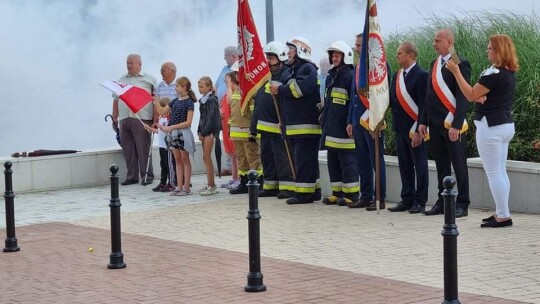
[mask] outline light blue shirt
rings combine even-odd
[[[177,97],[176,86],[176,84],[174,80],[169,84],[168,85],[165,81],[161,81],[158,85],[156,89],[156,94],[159,98],[166,97],[170,98],[172,100],[171,101]]]
[[[216,81],[216,95],[220,104],[221,104],[222,99],[225,95],[227,91],[227,87],[225,81],[225,75],[231,71],[231,66],[226,65],[228,66],[224,66],[221,72]]]

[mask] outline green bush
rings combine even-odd
[[[495,34],[507,34],[512,38],[517,49],[520,69],[517,73],[517,88],[513,106],[513,115],[516,126],[516,134],[510,144],[509,153],[509,159],[516,160],[540,162],[540,149],[533,144],[540,139],[540,57],[538,49],[540,45],[540,19],[536,16],[524,16],[513,14],[480,12],[482,13],[466,14],[462,17],[454,17],[443,19],[435,16],[426,18],[426,26],[392,34],[385,38],[387,57],[393,72],[397,71],[399,67],[395,58],[399,44],[403,41],[410,41],[416,44],[419,50],[418,64],[427,70],[431,61],[436,57],[432,44],[434,34],[439,28],[453,28],[456,37],[455,46],[458,53],[468,59],[471,64],[471,84],[475,84],[481,72],[490,65],[486,55],[486,50],[489,36]],[[467,151],[468,157],[478,157],[474,135],[475,129],[472,120],[472,104],[470,105],[468,119],[470,127],[467,139]],[[396,153],[393,133],[387,131],[385,137],[386,153],[392,155]],[[386,117],[391,129],[391,114]]]

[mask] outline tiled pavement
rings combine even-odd
[[[247,195],[231,196],[223,192],[214,196],[171,197],[164,193],[152,193],[148,187],[134,185],[120,188],[122,208],[123,251],[128,268],[120,270],[107,270],[110,252],[109,209],[109,186],[16,195],[15,199],[18,243],[22,251],[15,253],[0,253],[0,303],[441,303],[443,299],[442,240],[441,231],[443,218],[381,211],[380,215],[370,212],[320,204],[288,206],[282,201],[269,198],[260,198],[262,269],[267,292],[247,293],[243,291],[248,270]],[[499,229],[479,229],[480,219],[490,214],[479,210],[472,210],[467,218],[458,219],[459,285],[461,303],[540,303],[539,215],[514,214],[515,227]],[[0,238],[5,236],[4,210],[0,207]],[[194,189],[203,185],[204,176],[194,176]]]

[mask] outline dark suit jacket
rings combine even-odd
[[[428,125],[438,127],[444,127],[444,120],[449,112],[439,99],[434,91],[431,77],[432,73],[432,69],[435,62],[435,59],[430,65],[425,103],[425,106],[420,117],[419,124]],[[464,120],[468,109],[469,104],[460,89],[453,74],[446,67],[442,67],[442,74],[443,78],[450,90],[454,95],[456,99],[456,111],[454,114],[454,119],[452,123],[452,128],[461,129]],[[461,62],[459,65],[461,72],[467,82],[470,82],[470,73],[471,69],[470,64],[465,58],[460,57]]]
[[[417,64],[405,75],[405,84],[407,91],[418,107],[419,117],[424,107],[425,102],[428,77],[428,73]],[[392,109],[393,119],[393,128],[396,133],[404,135],[408,134],[415,121],[407,114],[401,105],[397,97],[396,91],[397,73],[395,73],[392,78],[390,90],[390,105]]]

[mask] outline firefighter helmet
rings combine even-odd
[[[264,53],[267,54],[272,54],[278,57],[279,61],[283,62],[288,60],[287,53],[287,48],[282,42],[274,41],[273,41],[269,43],[264,47]]]
[[[299,36],[293,38],[285,43],[289,46],[292,46],[296,47],[297,56],[301,59],[303,59],[307,61],[311,61],[311,43],[306,38]]]
[[[341,52],[343,55],[343,60],[344,64],[353,64],[353,53],[352,49],[346,42],[342,41],[335,41],[328,49],[327,47],[327,51],[329,55],[329,62],[332,63],[332,54],[334,51]]]

